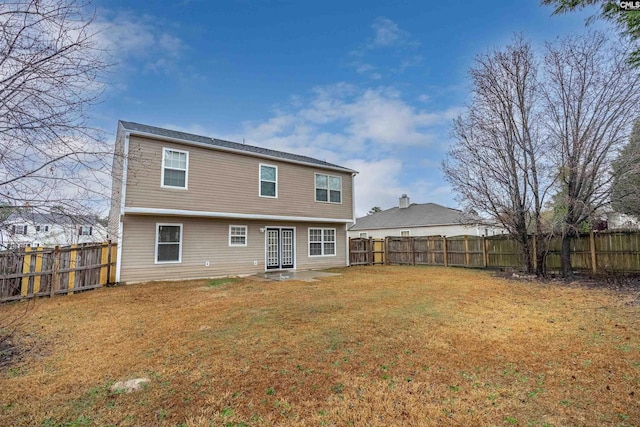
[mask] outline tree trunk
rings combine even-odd
[[[571,243],[572,233],[565,233],[562,238],[561,253],[561,262],[562,276],[566,279],[573,279],[573,272],[571,262]]]
[[[545,250],[541,247],[541,243],[537,246],[535,255],[537,261],[536,266],[536,270],[535,274],[540,277],[544,276],[545,274],[545,265],[546,257],[544,251]]]

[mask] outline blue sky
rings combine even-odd
[[[439,166],[450,143],[449,130],[452,119],[463,111],[470,89],[467,72],[477,54],[506,44],[515,33],[523,32],[536,46],[565,34],[585,32],[584,18],[594,11],[553,17],[551,8],[540,6],[537,0],[445,2],[419,1],[372,1],[234,0],[116,1],[97,0],[99,24],[105,29],[101,34],[110,47],[118,64],[110,74],[104,101],[93,112],[96,124],[114,134],[118,118],[312,156],[360,171],[356,179],[356,215],[361,216],[373,206],[393,207],[402,193],[407,193],[415,203],[433,202],[456,208],[458,204]]]

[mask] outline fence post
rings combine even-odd
[[[482,247],[483,263],[483,267],[486,269],[488,266],[488,260],[487,241],[486,236],[483,235],[482,238]]]
[[[67,288],[70,290],[75,288],[75,270],[76,266],[77,248],[77,244],[71,245],[69,263],[68,284]],[[69,292],[70,296],[74,292]]]
[[[118,263],[117,256],[117,242],[116,244],[112,244],[110,247],[109,264],[110,268],[109,277],[109,282],[111,283],[115,283],[116,281],[116,270],[117,270],[114,265]]]
[[[60,258],[61,254],[59,246],[55,246],[53,254],[53,261],[52,276],[50,290],[50,297],[53,297],[55,294],[55,289],[58,284],[59,280],[58,273],[59,275],[60,262]]]
[[[468,242],[468,236],[465,235],[464,240],[465,238],[465,265],[468,267],[470,263],[469,245]]]
[[[108,261],[110,249],[110,241],[101,243],[101,252],[100,261],[101,265],[100,272],[100,285],[106,285],[108,278]]]
[[[447,267],[448,267],[448,263],[447,246],[447,241],[446,236],[443,236],[443,252],[444,266]]]
[[[416,263],[415,244],[415,238],[413,237],[409,237],[409,238],[411,242],[411,247],[412,261],[412,265],[415,265]]]
[[[428,245],[431,249],[431,253],[432,263],[434,265],[436,264],[435,257],[435,241],[433,238],[429,237],[428,238]]]
[[[384,265],[388,265],[389,263],[389,256],[388,245],[388,241],[389,237],[388,236],[384,238],[384,250],[385,254],[384,259]]]
[[[34,277],[33,295],[37,295],[40,292],[42,267],[43,262],[42,247],[38,247],[36,250],[36,254],[35,273],[40,273]]]
[[[597,273],[597,260],[596,255],[595,238],[595,234],[593,230],[591,230],[589,236],[590,234],[590,247],[591,257],[592,269],[593,273]]]
[[[367,257],[367,265],[374,265],[373,241],[372,237],[368,237]]]
[[[28,294],[29,280],[30,278],[29,273],[31,273],[31,248],[27,246],[24,251],[23,266],[22,270],[21,289],[21,296],[26,297]]]

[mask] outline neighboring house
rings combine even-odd
[[[615,212],[607,212],[602,215],[605,218],[608,230],[635,230],[640,229],[640,221],[637,217],[618,212]]]
[[[357,172],[350,169],[308,157],[129,122],[119,121],[113,170],[112,197],[109,224],[111,234],[118,237],[117,281],[128,282],[209,277],[261,273],[268,271],[324,268],[348,265],[347,227],[353,223],[353,178]]]
[[[354,225],[349,228],[349,238],[383,238],[389,236],[455,236],[460,235],[491,236],[505,233],[504,229],[488,221],[480,219],[470,220],[464,216],[462,211],[450,208],[433,203],[411,204],[408,196],[404,193],[399,200],[399,206],[371,214],[357,219]]]
[[[36,247],[41,246],[45,247],[64,246],[75,244],[89,243],[106,241],[108,237],[106,226],[97,217],[82,215],[74,215],[55,212],[47,213],[28,212],[14,212],[3,221],[0,230],[0,249],[13,249],[23,247]]]

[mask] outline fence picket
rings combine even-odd
[[[82,290],[93,289],[113,282],[115,278],[115,268],[117,249],[117,245],[107,242],[106,243],[75,245],[66,247],[44,248],[39,247],[33,250],[29,247],[19,251],[8,251],[0,252],[0,302],[9,301],[45,295],[53,296],[57,294],[71,294]]]
[[[503,268],[526,269],[527,261],[523,259],[519,243],[507,236],[493,236],[489,237],[463,236],[448,237],[436,236],[413,236],[405,237],[389,236],[384,239],[369,239],[351,238],[350,245],[350,265],[371,265],[375,263],[379,253],[383,264],[402,264],[415,265],[424,264],[481,268]],[[572,250],[572,264],[574,269],[592,272],[627,273],[640,273],[640,231],[585,232],[573,238],[571,246]],[[547,271],[558,271],[560,267],[560,238],[534,239],[531,264],[536,266],[537,260],[535,256],[537,246],[546,244],[545,266]],[[375,249],[376,242],[380,242],[380,251]]]

